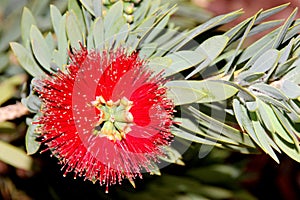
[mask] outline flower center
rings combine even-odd
[[[120,141],[126,138],[126,134],[131,130],[131,126],[133,123],[133,115],[129,111],[132,106],[132,101],[130,101],[125,97],[114,102],[111,100],[107,101],[101,96],[97,96],[95,101],[90,102],[100,111],[99,116],[99,120],[96,125],[94,129],[94,134],[101,137],[106,137],[110,140],[114,141],[118,140]]]

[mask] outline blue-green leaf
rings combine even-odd
[[[59,34],[60,24],[60,22],[62,18],[62,16],[60,12],[56,6],[52,5],[50,5],[50,11],[51,19],[53,27],[54,30],[57,35]]]
[[[28,155],[30,155],[34,154],[38,151],[41,144],[41,143],[36,140],[39,136],[36,132],[35,132],[38,125],[36,124],[32,124],[33,119],[34,120],[37,120],[38,116],[39,115],[34,115],[36,116],[32,119],[27,119],[27,124],[29,124],[26,134],[25,138],[26,150]]]
[[[275,66],[278,62],[280,53],[279,52],[278,50],[274,49],[270,49],[262,54],[254,63],[249,69],[250,72],[265,72],[269,70]]]
[[[20,44],[19,44],[15,42],[11,42],[10,45],[19,62],[24,69],[31,75],[34,77],[37,76],[41,76],[45,74],[43,71],[35,61],[33,57],[32,56],[31,52]]]
[[[28,50],[29,48],[30,34],[30,30],[32,25],[36,25],[37,24],[33,15],[29,9],[25,7],[24,6],[23,15],[22,13],[21,28],[21,34],[23,43]]]
[[[49,47],[48,47],[47,43],[42,34],[36,26],[32,25],[32,26],[30,30],[30,36],[32,49],[35,57],[40,64],[43,68],[50,72],[51,71],[50,67],[51,59],[51,52]]]
[[[198,103],[208,103],[225,100],[231,97],[239,91],[234,87],[220,82],[212,81],[170,81],[165,85],[169,88],[168,92],[168,96],[174,100],[175,105],[179,105],[197,102]]]
[[[84,44],[83,34],[81,31],[79,23],[76,18],[76,16],[73,11],[71,11],[67,13],[66,24],[66,29],[69,40],[71,44],[71,47],[78,49],[80,48],[80,42]]]
[[[166,77],[172,75],[189,68],[194,66],[198,64],[204,60],[206,58],[201,53],[193,51],[178,51],[180,52],[175,52],[166,56],[165,57],[172,60],[172,63],[170,67],[165,70],[164,75]]]

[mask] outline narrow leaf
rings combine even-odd
[[[285,36],[288,31],[288,29],[291,25],[292,24],[295,17],[297,13],[297,9],[298,11],[297,7],[291,14],[288,18],[284,24],[281,28],[279,33],[276,38],[273,45],[273,48],[277,48],[281,43],[283,40]]]
[[[28,73],[34,77],[37,76],[41,76],[45,74],[35,61],[30,52],[25,48],[21,45],[15,42],[11,42],[10,45],[19,62],[22,66]]]
[[[268,154],[278,163],[279,163],[279,160],[272,148],[270,144],[269,145],[269,141],[272,141],[269,137],[265,130],[264,129],[261,125],[260,122],[254,119],[252,119],[253,126],[257,137],[260,143],[263,150]],[[274,144],[273,144],[273,145],[277,146]]]
[[[207,66],[219,55],[220,55],[226,46],[229,40],[229,39],[227,36],[223,35],[219,35],[210,38],[204,41],[200,46],[196,48],[195,52],[199,52],[200,55],[205,57],[206,60],[205,65],[201,65],[197,66],[195,70],[190,73],[186,78],[187,79],[188,79],[205,68]]]
[[[274,67],[277,63],[280,55],[278,50],[274,49],[270,49],[262,54],[254,63],[249,69],[250,72],[265,72]]]
[[[164,76],[166,77],[172,75],[189,68],[194,66],[198,64],[204,60],[205,59],[204,55],[198,52],[192,51],[178,51],[180,52],[175,52],[166,56],[165,57],[172,60],[172,62],[171,66],[164,71]]]
[[[118,3],[113,4],[113,5],[108,11],[104,19],[105,34],[105,38],[107,39],[112,36],[115,32],[113,29],[113,27],[117,27],[115,25],[120,23],[118,21],[123,18],[123,2],[121,1],[116,2]]]
[[[210,29],[215,27],[229,22],[233,20],[242,14],[241,10],[239,10],[230,13],[218,16],[211,19],[197,27],[190,31],[188,35],[182,42],[173,49],[171,50],[175,52],[177,51],[194,38],[204,32]]]
[[[227,99],[231,97],[239,91],[236,88],[226,84],[220,83],[222,82],[208,81],[171,81],[166,84],[166,85],[169,89],[169,90],[168,94],[174,98],[174,104],[179,105],[196,102],[201,103],[209,103],[223,100]]]
[[[284,139],[279,136],[281,135],[273,134],[274,139],[276,143],[280,148],[284,152],[291,158],[298,162],[300,162],[300,154],[296,146],[296,145],[299,146],[299,144],[294,145],[296,144],[287,143]]]
[[[66,29],[68,37],[72,47],[78,49],[80,48],[80,42],[83,43],[84,43],[83,37],[83,33],[81,31],[80,26],[76,18],[75,14],[72,11],[67,13],[66,24]]]
[[[56,35],[60,34],[59,33],[60,25],[60,23],[62,16],[60,12],[56,6],[52,5],[50,5],[50,11],[51,19],[54,31],[55,31]]]
[[[24,7],[22,16],[21,25],[21,32],[22,40],[26,48],[29,49],[29,43],[30,39],[29,34],[30,36],[30,30],[32,25],[36,25],[37,24],[33,15],[29,9],[25,7]]]
[[[104,26],[103,21],[101,17],[98,17],[94,22],[92,26],[93,26],[92,31],[93,29],[93,36],[96,50],[97,49],[102,49],[104,45]]]
[[[30,36],[32,49],[35,57],[43,68],[50,72],[51,71],[50,67],[51,59],[51,53],[50,49],[47,44],[42,34],[37,27],[33,25],[30,30]]]

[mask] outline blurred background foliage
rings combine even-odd
[[[9,42],[16,41],[21,41],[21,15],[25,6],[32,11],[38,26],[42,30],[50,30],[50,12],[49,5],[53,4],[63,12],[67,6],[67,0],[0,0],[0,111],[0,199],[109,199],[143,199],[147,200],[158,199],[176,199],[180,200],[199,199],[298,199],[300,195],[300,168],[297,163],[284,155],[280,155],[281,165],[277,165],[268,155],[246,155],[238,154],[224,150],[214,149],[207,157],[199,159],[198,154],[199,145],[195,144],[182,156],[186,166],[172,165],[162,169],[162,176],[155,176],[145,175],[143,180],[137,180],[137,188],[133,189],[129,182],[124,182],[122,186],[111,187],[109,195],[104,193],[104,187],[80,180],[74,180],[69,176],[64,179],[55,159],[51,159],[48,153],[28,156],[25,152],[26,119],[29,115],[27,110],[19,103],[22,97],[26,96],[30,79],[20,66],[9,48]],[[169,2],[176,2],[179,7],[178,11],[172,16],[171,21],[183,29],[192,28],[206,21],[215,15],[243,8],[246,14],[241,20],[251,15],[261,8],[268,8],[288,2],[286,1],[268,1],[254,0],[250,1],[236,0],[173,0]],[[275,18],[286,18],[291,11],[287,10]],[[292,1],[291,8],[298,6],[299,1]],[[219,31],[227,30],[230,25],[219,27]]]

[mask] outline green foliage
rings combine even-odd
[[[297,35],[300,29],[299,19],[295,21],[296,9],[283,24],[249,46],[244,48],[245,41],[253,35],[272,28],[280,23],[280,21],[262,21],[284,9],[288,5],[284,5],[264,11],[260,11],[224,33],[214,33],[215,28],[234,20],[242,14],[241,10],[215,17],[192,29],[178,32],[178,28],[169,22],[170,16],[175,13],[176,8],[162,3],[158,0],[154,1],[143,1],[136,10],[132,13],[133,21],[128,22],[123,12],[127,4],[122,1],[112,4],[105,4],[107,11],[103,16],[103,6],[98,6],[99,1],[70,1],[68,5],[68,10],[61,14],[56,6],[52,5],[50,11],[53,29],[49,29],[45,32],[40,31],[29,9],[24,9],[23,18],[30,22],[30,26],[22,25],[23,44],[11,43],[12,48],[22,66],[33,76],[40,76],[51,71],[53,65],[62,70],[67,63],[67,51],[73,48],[78,49],[81,43],[89,49],[96,48],[100,51],[104,49],[113,50],[121,46],[133,51],[139,51],[142,58],[147,58],[149,68],[158,73],[163,72],[163,76],[169,77],[174,80],[167,83],[169,97],[173,99],[181,113],[186,113],[186,117],[178,118],[178,121],[185,122],[176,124],[173,128],[175,136],[194,142],[230,149],[244,153],[256,152],[259,148],[272,157],[275,161],[279,162],[277,155],[282,151],[296,161],[300,161],[299,133],[295,126],[300,122],[299,95],[299,47],[300,39]],[[29,142],[33,138],[34,127],[28,130],[27,147],[32,146],[28,151],[34,153],[38,147]],[[30,107],[31,100],[23,101]]]
[[[184,168],[180,166],[173,166],[168,170],[164,170],[163,176],[159,177],[145,177],[143,181],[147,183],[141,188],[137,187],[134,193],[124,190],[125,189],[115,191],[117,195],[127,199],[144,199],[148,200],[159,199],[164,199],[168,200],[175,199],[233,199],[250,200],[255,199],[254,197],[240,187],[237,183],[238,182],[246,178],[238,167],[227,163],[227,160],[230,154],[225,150],[214,149],[209,155],[200,161],[196,157],[197,151],[195,146],[194,151],[192,148],[187,154],[191,157],[196,159],[188,160],[188,165]],[[237,165],[245,165],[241,161],[239,161]],[[194,163],[193,160],[198,160]]]

